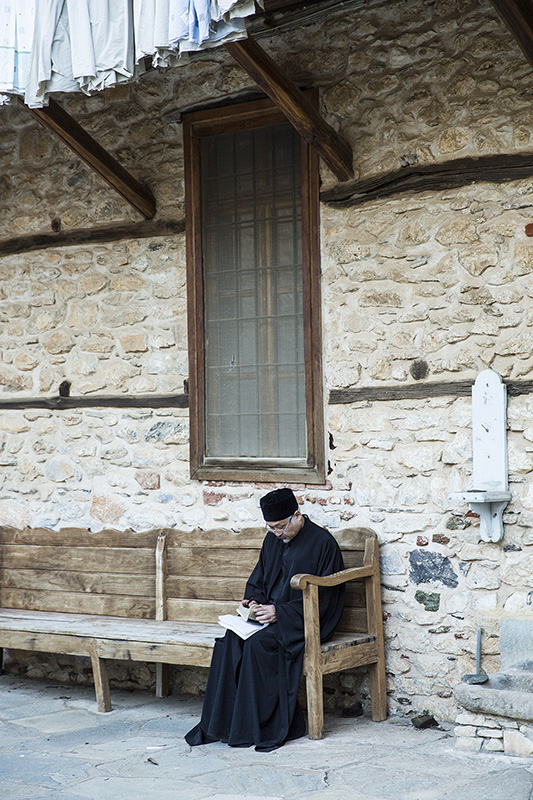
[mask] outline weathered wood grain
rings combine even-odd
[[[168,558],[168,575],[219,577],[226,577],[229,571],[234,577],[248,577],[257,561],[257,550],[244,550],[224,548],[199,548],[182,548],[178,550],[169,547]]]
[[[352,648],[345,648],[328,652],[323,655],[323,673],[328,674],[346,669],[369,665],[378,660],[378,655],[376,643],[371,643],[359,644]]]
[[[236,601],[197,600],[188,600],[187,599],[169,599],[167,605],[168,619],[178,621],[205,623],[216,623],[219,615],[236,613]]]
[[[177,235],[185,232],[185,219],[170,219],[168,220],[148,220],[137,222],[116,223],[89,228],[75,229],[59,232],[44,231],[34,234],[29,234],[0,240],[0,258],[5,256],[49,249],[90,245],[126,240],[134,240]]]
[[[174,599],[179,598],[183,599],[216,600],[239,602],[244,596],[244,590],[246,583],[246,577],[236,578],[232,577],[224,578],[220,577],[192,576],[169,576],[167,580],[167,599]]]
[[[2,564],[5,569],[28,569],[55,570],[59,567],[65,570],[119,574],[128,574],[155,575],[155,559],[153,550],[146,548],[120,548],[52,546],[44,545],[27,546],[15,544],[2,546]]]
[[[48,397],[32,397],[0,399],[0,409],[13,410],[31,408],[57,410],[57,411],[81,408],[165,408],[187,408],[189,404],[189,398],[187,394],[158,395],[147,395],[131,396],[109,396],[105,395],[95,396],[67,397],[58,396]]]
[[[120,531],[109,529],[93,533],[83,528],[62,528],[58,531],[53,531],[47,528],[26,528],[21,530],[8,526],[0,526],[0,544],[37,545],[44,545],[54,547],[62,547],[67,543],[69,547],[97,547],[154,548],[159,534],[159,530],[137,533],[130,530]]]
[[[79,572],[60,570],[22,569],[10,570],[5,568],[0,570],[0,586],[4,589],[25,589],[48,592],[50,591],[115,595],[127,595],[153,598],[155,590],[155,580],[153,576],[126,574],[98,574],[91,572]]]
[[[502,154],[454,159],[444,162],[409,166],[376,175],[360,180],[352,180],[326,189],[321,192],[321,201],[329,205],[340,207],[357,206],[372,200],[390,197],[403,192],[414,193],[456,188],[478,182],[493,182],[498,183],[528,178],[533,175],[533,154],[524,153]]]
[[[108,615],[120,617],[136,617],[153,619],[155,615],[155,599],[131,596],[103,595],[84,593],[77,593],[1,588],[0,593],[0,606],[15,609],[29,609],[37,611],[45,611],[81,613],[99,615]]]

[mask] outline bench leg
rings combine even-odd
[[[3,674],[4,670],[5,649],[0,647],[0,674]]]
[[[106,712],[111,711],[111,704],[106,660],[95,655],[91,655],[92,667],[99,712]]]
[[[386,677],[384,659],[379,659],[381,660],[373,664],[369,665],[370,687],[371,693],[371,703],[372,717],[373,721],[384,721],[387,717],[387,704]]]
[[[156,697],[160,698],[167,697],[170,693],[170,668],[168,664],[156,662]]]
[[[324,738],[323,729],[324,723],[323,700],[323,684],[322,673],[318,670],[308,670],[306,676],[306,686],[308,717],[308,734],[310,739],[316,740]]]

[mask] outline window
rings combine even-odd
[[[187,234],[191,441],[191,475],[198,479],[324,482],[324,456],[320,345],[318,170],[317,157],[269,100],[186,115],[184,120]]]

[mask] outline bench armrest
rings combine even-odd
[[[297,574],[292,577],[290,582],[293,589],[297,589],[304,590],[308,584],[319,586],[335,586],[351,580],[369,577],[373,576],[373,567],[367,566],[359,567],[346,569],[336,573],[333,573],[327,576],[319,576],[308,574]]]

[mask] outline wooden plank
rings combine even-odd
[[[166,619],[167,615],[167,592],[166,588],[167,572],[167,563],[166,536],[162,534],[158,537],[156,551],[156,577],[155,581],[156,587],[156,594],[155,598],[156,610],[156,620],[161,621]]]
[[[22,105],[45,127],[57,136],[129,203],[147,219],[152,218],[156,212],[156,205],[154,197],[148,188],[143,185],[135,178],[78,123],[54,100],[50,98],[48,107],[38,108],[28,108],[19,97]]]
[[[378,659],[377,645],[374,643],[362,644],[352,648],[347,648],[330,652],[323,654],[323,670],[324,674],[340,671],[370,664]]]
[[[112,709],[110,696],[108,675],[107,670],[107,665],[105,660],[92,653],[91,658],[94,681],[97,699],[98,709],[101,712],[108,712]]]
[[[2,559],[3,567],[7,569],[25,568],[55,570],[59,566],[66,571],[92,571],[100,573],[123,574],[155,575],[155,561],[154,550],[147,548],[106,548],[55,546],[43,546],[3,545],[2,550]]]
[[[156,697],[160,698],[167,697],[170,693],[170,671],[168,663],[156,662]]]
[[[0,628],[0,641],[3,648],[27,651],[60,653],[70,655],[78,655],[90,657],[94,643],[91,638],[50,633],[39,633],[23,631],[5,631]]]
[[[314,740],[323,738],[323,725],[324,721],[323,706],[323,685],[321,663],[322,658],[320,642],[320,623],[318,593],[318,587],[313,584],[308,584],[303,591],[305,646],[305,668],[308,716],[309,738]]]
[[[162,645],[157,643],[151,644],[133,641],[129,642],[108,640],[103,640],[98,643],[98,651],[101,656],[109,659],[141,661],[152,663],[175,664],[187,666],[209,667],[211,662],[213,646],[215,637],[213,636],[211,642],[197,645],[183,643],[173,643]]]
[[[180,620],[191,622],[214,623],[218,621],[218,616],[224,614],[236,614],[236,606],[235,601],[188,600],[176,599],[168,599],[168,616],[169,620]]]
[[[3,589],[26,589],[38,591],[76,592],[113,595],[126,595],[153,599],[155,595],[155,579],[151,576],[124,574],[126,575],[85,573],[59,570],[19,569],[14,570],[0,569],[0,584]]]
[[[533,174],[533,153],[516,153],[454,159],[444,162],[415,165],[353,181],[326,189],[321,192],[321,201],[329,205],[340,207],[358,206],[369,201],[391,197],[402,192],[412,194],[420,192],[446,190],[469,185],[478,181],[483,182],[499,183],[530,178]]]
[[[226,548],[249,549],[255,550],[258,554],[265,536],[265,527],[245,529],[235,532],[223,528],[219,529],[183,531],[168,529],[162,530],[167,536],[167,547],[173,547],[212,548],[217,549],[221,547]]]
[[[108,639],[95,641],[92,637],[71,636],[51,633],[33,633],[22,631],[4,631],[0,629],[0,642],[5,649],[33,652],[47,652],[90,657],[96,652],[100,658],[167,663],[195,666],[210,666],[212,651],[215,638],[214,633],[209,639],[204,635],[204,641],[195,645],[194,643],[171,643],[161,644],[138,641],[128,641]],[[218,627],[217,635],[223,629]]]
[[[35,234],[18,236],[0,240],[0,258],[6,256],[44,250],[51,248],[59,248],[111,243],[118,241],[163,237],[170,237],[185,233],[185,219],[170,219],[168,220],[145,220],[132,223],[116,223],[88,228],[70,230],[57,232],[45,231]]]
[[[131,597],[62,592],[7,589],[0,589],[0,605],[5,608],[24,609],[29,609],[37,611],[79,613],[125,617],[154,618],[155,614],[155,598]]]
[[[277,105],[302,137],[316,150],[340,181],[348,181],[353,177],[352,154],[349,147],[323,118],[304,93],[278,66],[254,39],[249,38],[235,42],[225,43],[225,48],[236,61]]]
[[[143,641],[150,644],[157,642],[161,644],[187,644],[193,646],[203,646],[211,643],[215,635],[219,635],[223,628],[217,624],[186,622],[164,621],[160,622],[150,619],[113,617],[104,615],[100,616],[71,613],[45,612],[0,608],[0,635],[14,631],[25,631],[30,634],[63,634],[93,639],[109,638],[127,643],[131,641]]]
[[[365,548],[365,543],[368,538],[376,538],[376,534],[372,529],[365,527],[352,527],[343,529],[334,532],[335,538],[343,551],[354,551],[363,553]]]
[[[94,533],[82,528],[62,528],[58,531],[53,531],[47,528],[26,528],[21,530],[8,526],[0,526],[0,544],[38,545],[55,546],[84,547],[84,546],[99,547],[155,548],[158,536],[161,531],[157,529],[152,531],[136,533],[130,530],[120,531],[109,529]]]
[[[234,577],[244,577],[248,578],[257,561],[257,552],[253,550],[244,550],[224,548],[202,548],[169,549],[168,556],[168,565],[169,575],[220,577],[226,577],[229,571]]]
[[[375,386],[356,388],[335,389],[330,391],[329,404],[346,404],[360,402],[369,402],[377,400],[386,401],[408,399],[408,400],[447,396],[460,397],[471,397],[472,381],[442,381],[440,382],[423,382],[416,384],[407,384],[400,386]]]
[[[379,555],[377,542],[368,540],[365,552],[364,563],[373,566],[374,576],[366,581],[366,598],[368,623],[367,628],[368,632],[376,636],[376,644],[378,656],[376,663],[370,670],[370,678],[372,713],[373,721],[381,721],[387,718],[387,696],[383,625],[381,598],[380,574]]]
[[[167,598],[218,600],[232,601],[236,603],[244,597],[244,590],[246,583],[246,578],[229,578],[194,576],[169,576],[167,583]]]
[[[339,631],[367,632],[367,624],[366,609],[345,607],[338,628]]]
[[[187,394],[172,394],[168,395],[110,396],[104,395],[77,397],[67,397],[57,396],[44,398],[40,397],[13,398],[0,400],[0,409],[8,409],[12,410],[30,408],[40,409],[61,410],[84,408],[137,408],[141,409],[148,408],[188,408],[189,398]]]
[[[529,0],[492,0],[492,3],[512,34],[523,53],[528,63],[533,67],[533,3]]]
[[[374,636],[364,633],[345,633],[343,634],[335,633],[333,637],[321,645],[321,649],[322,653],[327,653],[333,651],[352,647],[376,641]]]

